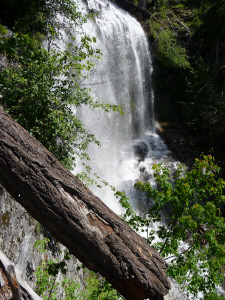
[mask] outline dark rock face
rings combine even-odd
[[[137,6],[135,4],[134,6],[133,0],[115,0],[115,3],[121,7],[122,8],[128,11],[132,14],[134,14],[141,13],[142,17],[147,18],[151,15],[150,14],[146,8],[147,2],[146,4],[146,0],[141,0],[137,1],[139,2]]]
[[[148,153],[148,148],[146,144],[144,143],[146,142],[141,141],[139,142],[138,142],[135,144],[134,144],[133,148],[134,146],[134,153],[138,158],[139,161],[143,161],[144,160]]]
[[[115,3],[121,7],[128,10],[132,10],[134,7],[134,5],[132,1],[126,0],[128,1],[120,0],[116,0]]]
[[[168,146],[173,152],[176,157],[182,162],[183,162],[188,166],[192,166],[193,162],[194,164],[194,159],[200,155],[201,151],[200,152],[200,147],[203,142],[203,141],[202,137],[196,137],[186,136],[182,133],[180,129],[176,128],[164,128],[159,125],[161,124],[157,124],[157,130],[159,134],[164,140],[165,142]]]

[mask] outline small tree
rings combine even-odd
[[[125,218],[130,225],[136,229],[138,228],[147,231],[147,239],[169,262],[168,275],[177,280],[181,287],[186,290],[188,295],[194,299],[199,292],[203,293],[205,299],[225,299],[225,298],[216,294],[215,287],[224,281],[225,249],[225,220],[221,211],[225,202],[224,190],[225,182],[219,175],[220,168],[214,163],[214,159],[211,155],[196,159],[192,170],[188,171],[183,166],[179,166],[175,173],[171,173],[166,166],[160,165],[154,165],[154,177],[158,188],[153,188],[150,183],[136,182],[135,187],[145,192],[153,203],[146,216],[142,218],[135,213],[126,198],[122,197],[120,202],[126,209]],[[151,230],[151,222],[161,222],[157,230]],[[153,242],[157,238],[158,242]]]
[[[83,267],[83,284],[81,285],[78,279],[74,278],[74,279],[67,277],[68,273],[68,266],[70,262],[70,255],[67,249],[62,251],[62,257],[60,261],[57,259],[51,259],[43,261],[41,265],[37,269],[35,273],[36,277],[35,287],[35,291],[45,300],[56,300],[63,297],[64,300],[84,300],[88,299],[95,300],[120,300],[125,299],[116,290],[112,288],[111,284],[107,282],[107,280],[103,278],[99,275],[94,272],[87,269]],[[49,247],[50,239],[45,238],[45,239],[36,241],[35,246],[41,253],[45,253]],[[77,270],[81,268],[78,266]],[[60,290],[61,296],[59,293]]]
[[[85,127],[74,113],[74,107],[78,107],[83,104],[93,108],[102,108],[107,111],[111,109],[120,110],[116,105],[103,104],[92,100],[88,89],[81,84],[94,69],[96,59],[100,58],[101,54],[99,49],[94,49],[95,37],[87,36],[81,26],[91,17],[80,12],[74,1],[67,0],[65,1],[44,1],[35,15],[42,16],[40,24],[36,26],[34,31],[29,31],[31,25],[34,26],[30,19],[23,18],[17,21],[17,25],[20,24],[18,32],[7,34],[6,27],[0,24],[0,56],[5,59],[0,60],[0,93],[2,97],[1,102],[8,113],[37,139],[67,167],[71,169],[77,156],[81,158],[88,158],[85,150],[90,142],[99,143],[91,133],[86,131]]]

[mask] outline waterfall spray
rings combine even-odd
[[[170,155],[169,151],[161,139],[155,132],[154,105],[154,96],[151,82],[152,68],[152,62],[146,35],[140,23],[128,13],[110,2],[89,0],[87,4],[89,11],[98,12],[94,22],[89,22],[85,29],[88,34],[96,36],[97,40],[97,46],[102,52],[102,60],[96,61],[96,67],[95,71],[84,84],[91,89],[92,98],[112,104],[122,105],[124,116],[114,112],[93,111],[84,106],[77,113],[87,127],[101,143],[101,148],[94,145],[89,147],[90,164],[93,170],[102,178],[118,189],[126,191],[134,206],[138,207],[136,194],[133,190],[134,183],[140,176],[140,169],[144,169],[139,160],[145,160],[150,171],[153,160]],[[120,214],[122,210],[109,188],[98,189],[95,185],[92,189],[111,209]]]

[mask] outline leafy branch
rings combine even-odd
[[[157,248],[169,263],[168,275],[177,280],[181,286],[191,298],[195,299],[196,295],[200,292],[204,294],[204,299],[225,299],[217,294],[215,288],[224,281],[225,247],[225,219],[221,212],[221,208],[225,203],[224,189],[225,187],[225,181],[219,177],[220,171],[219,166],[215,164],[213,157],[203,155],[201,159],[196,159],[193,168],[188,171],[183,165],[179,166],[176,172],[171,173],[167,167],[162,165],[154,165],[154,175],[157,187],[153,188],[150,183],[136,182],[135,187],[146,193],[151,200],[152,205],[144,218],[136,214],[124,194],[120,194],[121,200],[120,202],[126,211],[124,215],[125,220],[136,230],[142,231],[143,226],[148,226],[150,229],[143,229],[148,233],[147,241]],[[161,222],[156,230],[151,230],[151,222]],[[185,250],[180,246],[185,244]],[[157,242],[153,243],[156,238]]]

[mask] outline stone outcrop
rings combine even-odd
[[[141,141],[136,142],[133,146],[134,150],[134,152],[135,156],[137,157],[139,161],[143,161],[147,155],[148,153],[148,148],[145,142]]]
[[[201,153],[199,145],[203,142],[201,138],[202,137],[197,137],[185,136],[178,128],[166,127],[162,127],[158,122],[157,125],[157,130],[159,134],[164,140],[165,142],[172,151],[176,158],[180,161],[184,163],[188,166],[192,166],[193,163],[196,157],[198,157]]]

